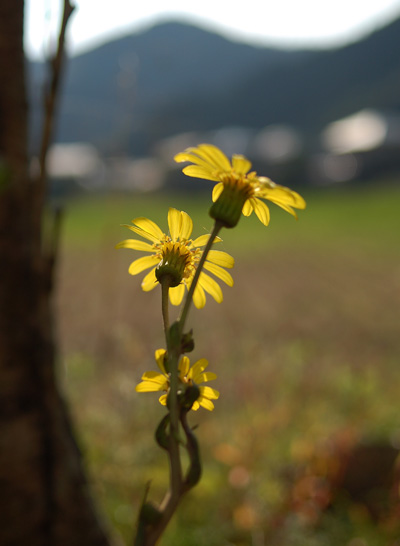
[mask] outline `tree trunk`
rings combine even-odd
[[[23,25],[23,0],[1,0],[0,5],[0,304],[0,545],[5,546],[105,546],[109,544],[96,515],[89,495],[80,453],[75,442],[67,409],[58,389],[55,367],[54,319],[52,305],[52,280],[54,256],[45,252],[41,226],[35,219],[34,203],[37,186],[28,174],[27,139],[27,109],[25,85],[25,64],[22,45]]]

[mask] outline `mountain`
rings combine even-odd
[[[168,109],[163,108],[153,115],[153,123],[159,127],[171,125],[176,118],[189,127],[209,128],[211,119],[217,126],[242,125],[259,128],[276,123],[287,123],[312,134],[318,131],[328,123],[367,107],[388,110],[400,111],[400,19],[390,25],[359,42],[340,48],[322,51],[292,53],[286,60],[269,67],[258,66],[252,77],[242,77],[239,73],[235,86],[212,98],[198,97],[195,109],[190,98],[171,103]]]
[[[86,141],[94,143],[104,153],[129,153],[135,155],[146,155],[160,138],[186,131],[210,130],[225,126],[244,126],[258,129],[273,123],[287,123],[313,135],[327,123],[365,107],[373,107],[400,111],[400,19],[372,34],[361,41],[338,49],[320,51],[294,50],[255,47],[230,41],[220,36],[189,25],[171,22],[158,25],[146,31],[113,41],[82,55],[69,59],[64,77],[64,89],[60,104],[60,114],[56,137],[58,141]],[[31,64],[31,101],[33,113],[33,143],[38,130],[38,91],[44,70],[43,65]]]

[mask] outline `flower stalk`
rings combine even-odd
[[[180,326],[180,331],[181,335],[182,335],[187,317],[191,304],[196,287],[203,267],[213,243],[218,235],[223,225],[218,221],[216,220],[211,234],[210,235],[200,260],[191,284],[185,301],[178,321]]]
[[[198,399],[200,392],[197,386],[189,387],[184,393],[180,402],[178,398],[179,382],[178,364],[179,358],[184,351],[185,343],[183,333],[195,290],[203,267],[213,243],[222,227],[220,222],[216,221],[202,254],[186,296],[179,319],[169,326],[168,294],[171,286],[169,275],[160,276],[159,280],[162,290],[162,311],[167,350],[164,360],[164,364],[169,376],[169,391],[167,397],[167,405],[170,413],[161,421],[156,433],[157,442],[168,452],[170,471],[170,487],[154,518],[150,521],[142,521],[150,512],[154,516],[154,509],[143,510],[148,503],[143,505],[139,516],[138,529],[134,546],[151,546],[157,542],[177,508],[183,495],[199,482],[201,474],[201,465],[198,441],[190,427],[187,420],[187,414],[194,402]],[[189,466],[183,480],[180,447],[182,441],[179,428],[183,431],[185,438],[184,444],[189,458]]]
[[[211,411],[214,407],[213,401],[219,397],[219,392],[208,386],[200,385],[216,378],[216,374],[206,371],[208,361],[200,358],[191,368],[189,358],[184,354],[193,351],[194,345],[192,330],[184,332],[192,301],[199,310],[206,304],[206,292],[221,304],[223,297],[221,288],[209,272],[229,286],[233,286],[233,279],[226,269],[233,268],[234,259],[224,251],[213,250],[213,245],[221,240],[218,235],[223,227],[232,228],[236,226],[242,214],[248,217],[253,211],[266,227],[270,220],[269,208],[264,201],[273,203],[297,218],[295,209],[305,209],[306,203],[299,194],[251,171],[251,162],[243,156],[235,155],[230,162],[223,152],[213,145],[202,144],[195,148],[190,148],[174,157],[177,162],[191,162],[182,170],[187,176],[209,180],[216,182],[212,194],[213,203],[209,212],[214,224],[211,234],[191,239],[193,223],[189,215],[171,207],[168,212],[169,234],[164,233],[157,224],[146,218],[136,218],[126,227],[145,240],[127,239],[119,243],[116,247],[145,252],[146,256],[136,259],[130,264],[129,273],[135,275],[149,269],[142,282],[143,291],[153,290],[157,284],[161,284],[161,303],[166,349],[158,349],[155,354],[159,371],[144,372],[140,383],[135,387],[137,392],[163,392],[158,401],[168,409],[156,430],[155,439],[159,446],[167,452],[169,461],[170,485],[161,504],[157,507],[147,500],[148,487],[139,514],[134,546],[155,546],[176,510],[184,494],[197,484],[200,479],[202,470],[198,441],[187,419],[189,411],[202,407]],[[171,324],[169,314],[169,303],[182,306],[177,320]],[[188,455],[188,465],[184,469],[181,457],[183,449]]]
[[[178,396],[178,361],[180,356],[178,347],[173,343],[171,343],[171,337],[168,333],[167,340],[167,360],[170,378],[170,388],[167,403],[169,409],[170,421],[169,447],[170,467],[170,474],[171,496],[179,498],[182,480],[182,476],[179,441],[179,419]]]

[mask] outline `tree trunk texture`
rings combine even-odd
[[[55,258],[51,251],[45,249],[41,227],[35,219],[35,181],[29,178],[27,150],[27,107],[25,85],[25,63],[22,44],[23,28],[23,0],[0,0],[0,290],[0,545],[8,546],[105,546],[109,544],[95,511],[89,494],[80,452],[75,442],[67,409],[59,390],[55,371],[56,349],[53,330],[54,324],[52,304],[52,280]]]

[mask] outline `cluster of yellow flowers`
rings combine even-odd
[[[269,179],[251,171],[251,162],[242,155],[234,155],[231,162],[221,150],[211,144],[202,144],[175,155],[175,161],[193,163],[183,168],[183,173],[190,177],[200,178],[217,182],[212,191],[213,205],[210,210],[210,215],[220,227],[232,228],[237,224],[241,215],[249,216],[254,212],[266,227],[271,219],[269,209],[263,200],[270,201],[297,218],[295,209],[304,209],[307,205],[301,196],[288,188],[276,184]],[[170,208],[168,214],[169,234],[165,234],[157,224],[150,220],[142,217],[136,218],[126,227],[147,241],[127,239],[118,244],[116,248],[127,248],[148,253],[148,255],[134,260],[129,267],[129,273],[135,275],[149,269],[142,282],[143,291],[150,291],[168,275],[170,303],[179,306],[184,298],[185,290],[189,291],[203,252],[202,248],[208,243],[210,235],[203,235],[192,240],[193,221],[186,212]],[[149,371],[142,375],[142,382],[135,387],[138,392],[170,391],[169,375],[164,366],[165,349],[159,349],[156,353],[156,359],[160,372]],[[232,276],[225,270],[233,267],[234,259],[225,252],[213,249],[208,251],[203,268],[229,286],[233,286]],[[184,355],[179,362],[179,379],[181,384],[197,384],[215,379],[215,374],[204,371],[208,363],[205,359],[198,360],[191,369],[189,359]],[[193,295],[194,306],[201,308],[206,304],[206,293],[210,294],[219,304],[223,299],[222,291],[215,279],[201,270]],[[196,410],[201,406],[209,410],[214,408],[212,401],[219,397],[218,391],[209,387],[200,387],[200,395],[191,408]],[[167,405],[167,393],[159,398],[161,404]],[[220,237],[214,237],[213,245],[221,241]]]

